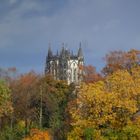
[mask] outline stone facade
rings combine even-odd
[[[63,80],[67,81],[68,84],[73,83],[77,84],[81,82],[83,78],[82,77],[83,73],[82,69],[79,68],[84,65],[84,58],[82,50],[81,45],[80,46],[77,54],[75,55],[67,49],[64,47],[62,47],[61,51],[56,53],[54,56],[53,53],[50,47],[49,46],[48,53],[48,54],[46,58],[45,74],[49,73],[49,74],[53,75],[54,79],[59,80]]]

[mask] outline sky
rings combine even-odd
[[[118,50],[122,50],[127,51],[131,49],[136,49],[140,50],[140,0],[0,0],[0,67],[3,68],[12,67],[16,67],[19,72],[27,72],[31,70],[34,70],[39,73],[43,73],[45,66],[45,61],[49,45],[50,44],[53,51],[60,50],[64,42],[65,46],[76,53],[79,47],[80,42],[81,42],[85,60],[85,65],[92,65],[96,67],[99,72],[105,64],[104,59],[103,59],[108,52]]]

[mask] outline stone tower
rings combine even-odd
[[[81,46],[81,43],[80,46],[76,55],[72,54],[74,53],[64,47],[63,46],[60,52],[56,51],[58,52],[54,55],[51,49],[51,47],[49,47],[48,52],[48,54],[46,58],[45,74],[49,73],[50,74],[55,78],[53,79],[59,80],[63,80],[67,81],[68,84],[73,83],[77,84],[81,82],[83,79],[83,70],[81,68],[84,64],[84,58]]]

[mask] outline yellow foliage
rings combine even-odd
[[[71,107],[70,112],[71,115],[73,120],[71,124],[74,128],[69,135],[69,137],[72,137],[73,133],[78,136],[83,135],[82,130],[88,127],[93,127],[97,130],[101,130],[104,128],[108,128],[118,130],[120,130],[131,122],[133,123],[132,120],[133,115],[138,111],[139,111],[140,101],[140,68],[133,68],[131,74],[125,70],[119,70],[112,74],[107,77],[106,77],[105,81],[100,81],[93,84],[94,83],[86,84],[82,84],[77,94],[77,99],[76,105]],[[76,132],[77,128],[82,128],[79,134],[79,131],[77,131]]]
[[[11,100],[11,95],[10,90],[6,84],[4,82],[0,81],[0,117],[9,116],[12,114],[13,110],[13,108]]]
[[[25,126],[25,121],[21,120],[18,122],[18,126],[22,128],[26,127]]]

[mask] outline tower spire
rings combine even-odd
[[[48,58],[52,58],[53,54],[52,55],[51,44],[49,42],[48,54]]]
[[[78,53],[78,57],[83,58],[83,53],[81,45],[81,41],[80,43]]]

